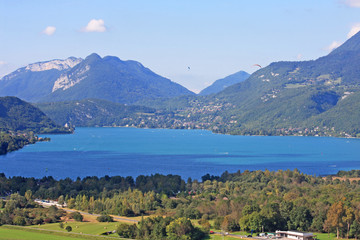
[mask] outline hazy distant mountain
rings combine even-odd
[[[238,72],[233,74],[226,77],[222,79],[216,80],[213,84],[202,90],[199,94],[200,95],[207,95],[215,93],[217,93],[234,84],[241,82],[245,80],[251,75],[246,72],[242,71],[240,71]]]
[[[123,61],[116,57],[109,56],[102,58],[96,54],[92,54],[83,60],[82,59],[70,58],[66,60],[56,60],[33,64],[18,70],[6,76],[0,80],[0,96],[14,95],[33,102],[46,102],[76,100],[91,98],[103,99],[115,102],[124,103],[131,103],[142,100],[195,94],[180,85],[158,75],[153,72],[138,62],[134,61]]]

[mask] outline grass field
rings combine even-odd
[[[239,238],[232,237],[228,236],[215,235],[211,235],[209,239],[222,240],[236,240],[234,239],[238,240]]]
[[[119,224],[119,222],[102,223],[98,222],[69,222],[66,224],[64,224],[64,226],[68,226],[68,225],[72,227],[72,232],[77,233],[83,233],[88,234],[99,235],[102,233],[111,231],[116,230]],[[53,223],[51,224],[46,224],[38,226],[39,225],[33,226],[30,227],[33,228],[44,229],[51,230],[55,230],[63,232],[66,232],[66,230],[59,227],[59,223]]]
[[[98,236],[85,236],[83,235],[64,232],[53,232],[45,230],[38,230],[25,227],[7,226],[0,226],[0,239],[3,240],[37,240],[41,239],[48,240],[46,239],[53,240],[74,240],[85,239],[96,240],[113,239],[113,238]],[[114,236],[120,239],[117,235]]]
[[[336,235],[334,233],[330,233],[330,237],[327,233],[314,233],[315,236],[316,234],[316,238],[320,240],[329,240],[336,239]]]

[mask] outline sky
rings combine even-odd
[[[65,59],[71,56],[84,58],[94,52],[103,57],[109,55],[118,57],[122,60],[136,60],[156,73],[182,85],[194,92],[198,92],[211,84],[216,80],[242,70],[251,73],[257,70],[254,64],[264,66],[277,61],[304,61],[318,58],[327,54],[360,30],[360,0],[216,0],[106,0],[102,1],[82,0],[11,0],[0,0],[0,77],[31,63],[56,59]]]

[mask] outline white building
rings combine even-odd
[[[314,235],[313,233],[309,233],[297,231],[278,231],[280,230],[276,231],[276,237],[283,238],[293,239],[300,240],[314,240]]]

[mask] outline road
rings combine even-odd
[[[55,206],[67,212],[79,212],[83,215],[95,216],[97,217],[102,216],[99,214],[93,214],[86,212],[66,208],[62,207],[63,206],[57,203],[59,202],[53,201],[47,201],[36,199],[35,202],[45,207]],[[138,223],[139,221],[134,219],[130,219],[125,217],[114,215],[110,215],[112,216],[114,220],[131,222]]]

